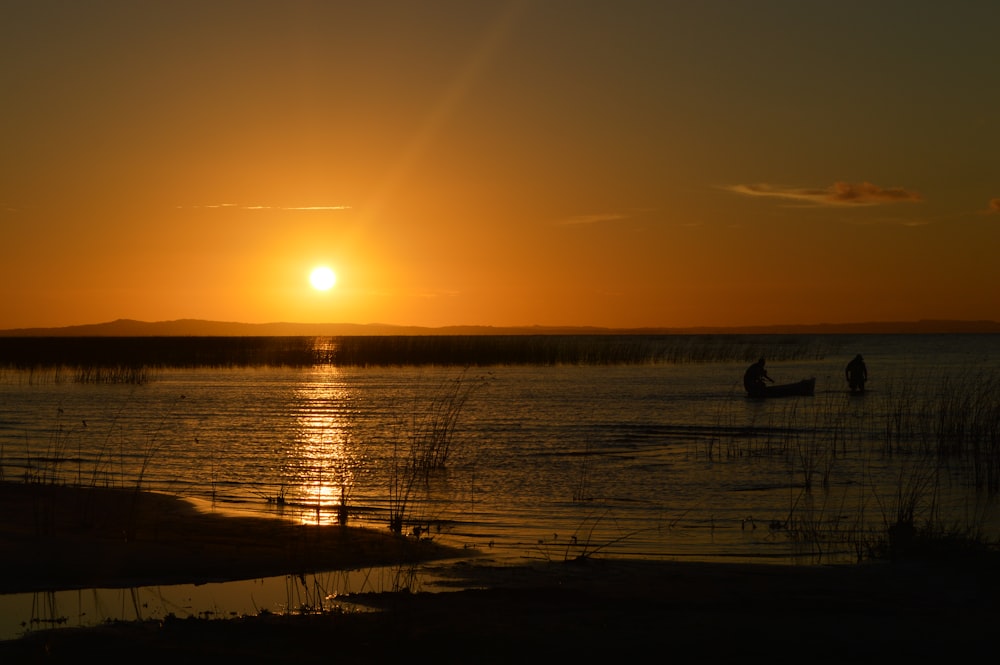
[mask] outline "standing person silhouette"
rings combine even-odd
[[[857,393],[864,392],[865,386],[868,376],[866,364],[861,354],[857,354],[847,365],[845,369],[845,375],[852,393]]]
[[[765,368],[765,358],[761,357],[745,371],[743,380],[745,389],[750,396],[763,396],[765,392],[765,381],[773,381],[769,376]]]

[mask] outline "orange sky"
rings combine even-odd
[[[0,142],[0,329],[92,323],[118,319],[389,323],[405,325],[569,325],[670,327],[933,319],[1000,319],[1000,131],[997,127],[1000,4],[972,2],[590,2],[563,0],[503,2],[108,1],[0,0]],[[308,272],[319,263],[333,267],[339,281],[326,293],[310,288]]]

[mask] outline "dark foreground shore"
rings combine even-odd
[[[200,510],[187,501],[171,495],[131,490],[0,482],[0,593],[100,587],[128,588],[138,586],[214,582],[415,562],[454,557],[463,554],[426,540],[398,537],[386,531],[346,527],[298,525],[284,520],[250,516],[236,516]]]
[[[98,586],[132,586],[247,578],[418,561],[434,567],[447,582],[440,592],[356,594],[345,609],[310,615],[262,615],[225,619],[176,619],[40,631],[0,644],[0,663],[79,662],[99,657],[109,662],[322,662],[326,661],[476,663],[559,661],[578,662],[628,662],[646,659],[715,662],[879,662],[890,659],[985,658],[995,655],[1000,569],[988,564],[899,563],[828,567],[712,564],[595,559],[504,567],[427,543],[359,529],[300,527],[272,521],[206,515],[169,496],[141,494],[138,500],[115,492],[0,484],[0,590],[5,592]]]

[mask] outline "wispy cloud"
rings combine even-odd
[[[993,213],[1000,213],[1000,197],[994,198],[989,201],[988,208],[988,212]]]
[[[295,206],[246,205],[231,203],[221,203],[219,204],[210,204],[190,206],[177,206],[180,208],[190,207],[196,209],[230,209],[253,210],[301,211],[330,211],[349,210],[352,206],[340,205]]]
[[[558,221],[557,224],[562,226],[587,225],[618,221],[623,220],[628,218],[628,216],[620,213],[601,213],[597,214],[582,215],[564,219]]]
[[[859,183],[837,182],[826,188],[810,188],[792,187],[762,183],[749,185],[742,184],[725,187],[730,191],[744,195],[758,197],[770,197],[822,206],[868,206],[902,202],[918,202],[923,199],[918,192],[898,187],[885,188],[866,182]]]
[[[885,216],[868,219],[856,219],[844,217],[839,220],[844,223],[859,226],[879,226],[877,225],[890,226],[917,227],[926,226],[941,220],[932,220],[921,217],[916,218],[896,217],[883,217]]]
[[[351,206],[339,205],[341,206],[312,206],[290,207],[282,207],[277,209],[297,211],[299,210],[308,211],[329,211],[346,210],[351,208]]]

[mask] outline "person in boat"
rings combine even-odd
[[[845,373],[851,392],[863,392],[868,376],[866,364],[861,354],[857,354],[846,366]]]
[[[748,394],[753,395],[759,395],[765,393],[765,381],[773,381],[769,376],[765,368],[765,358],[761,357],[747,369],[744,375],[744,386]]]

